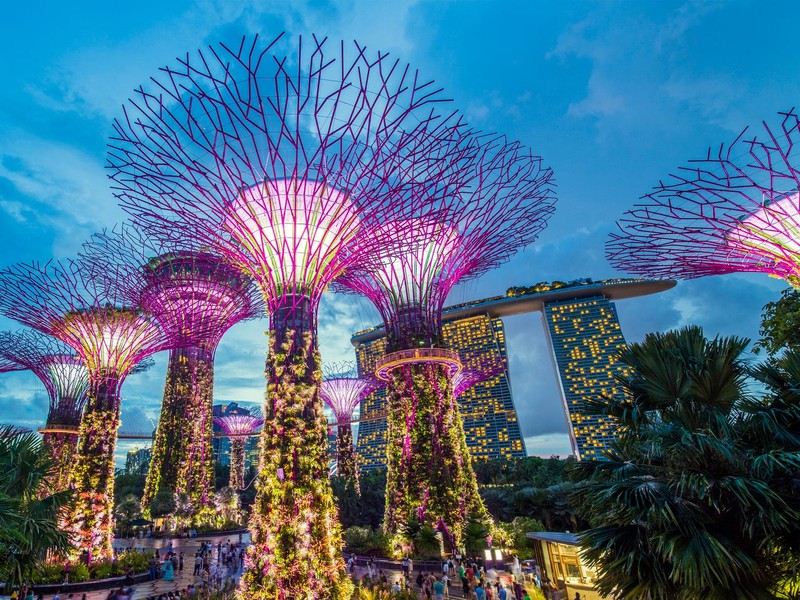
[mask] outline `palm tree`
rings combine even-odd
[[[30,578],[49,552],[64,552],[69,548],[68,537],[58,528],[58,516],[72,494],[68,491],[50,493],[47,484],[53,465],[38,436],[31,432],[20,432],[4,425],[0,430],[0,579],[10,585],[16,585]]]
[[[620,427],[616,440],[602,460],[577,462],[573,471],[581,482],[576,498],[582,516],[595,525],[580,535],[585,558],[597,568],[599,591],[633,599],[751,599],[775,597],[788,569],[797,567],[800,514],[797,497],[800,467],[800,357],[790,385],[786,368],[764,367],[753,372],[772,390],[769,398],[753,401],[748,392],[751,371],[742,358],[749,341],[738,338],[706,339],[699,327],[688,327],[674,332],[648,335],[643,343],[631,345],[619,358],[634,374],[620,379],[627,393],[624,398],[599,400],[592,406],[617,419]]]

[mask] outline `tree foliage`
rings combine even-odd
[[[176,509],[175,495],[168,487],[160,488],[149,505],[150,514],[152,518],[164,517],[173,513]]]
[[[377,528],[382,524],[385,501],[386,473],[384,469],[365,471],[359,477],[360,494],[348,479],[338,476],[331,477],[331,483],[343,529],[357,526]]]
[[[748,342],[737,337],[706,339],[699,327],[688,327],[675,332],[648,335],[643,343],[631,345],[620,358],[634,373],[622,381],[628,393],[624,399],[607,399],[597,404],[620,422],[620,433],[603,460],[578,462],[573,469],[582,486],[576,495],[582,515],[595,525],[580,535],[586,558],[597,567],[601,593],[652,600],[773,598],[800,563],[800,351],[790,351],[777,363],[749,369],[742,359]],[[756,401],[747,391],[752,376],[769,390],[766,397]]]
[[[759,333],[761,337],[754,350],[757,354],[763,348],[771,357],[779,354],[782,350],[800,348],[800,290],[791,287],[781,291],[781,299],[764,305]]]

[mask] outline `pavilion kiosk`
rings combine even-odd
[[[541,569],[542,579],[546,578],[555,584],[559,590],[550,594],[550,600],[574,599],[576,591],[582,600],[602,600],[608,597],[600,594],[594,587],[595,572],[582,561],[579,551],[579,543],[577,534],[565,532],[529,532],[526,536],[534,541],[534,551],[537,562]]]

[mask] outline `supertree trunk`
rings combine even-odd
[[[188,363],[180,350],[170,350],[161,411],[152,450],[151,459],[142,499],[142,507],[148,515],[149,505],[162,487],[175,491],[177,480],[178,467],[185,457],[185,450],[190,432],[187,411],[187,396],[185,386],[181,386],[181,382],[186,382],[191,375]]]
[[[390,533],[398,533],[413,514],[427,525],[445,527],[445,534],[451,545],[460,547],[465,524],[470,517],[488,521],[488,513],[478,493],[477,483],[466,442],[462,420],[454,397],[452,384],[446,366],[431,364],[411,364],[395,369],[389,388],[388,451],[385,526]]]
[[[153,446],[153,452],[142,501],[143,506],[148,507],[160,488],[166,487],[174,492],[186,493],[195,512],[210,508],[214,477],[212,441],[213,367],[213,355],[198,348],[182,348],[171,351],[168,367],[161,412]]]
[[[52,492],[62,491],[68,488],[71,469],[75,463],[75,457],[78,441],[78,433],[59,432],[57,433],[44,433],[42,442],[47,454],[53,462],[52,474],[47,479],[47,485]]]
[[[89,385],[88,398],[80,428],[78,446],[70,479],[75,496],[67,514],[65,529],[72,533],[73,551],[78,554],[87,551],[90,560],[112,559],[114,488],[114,454],[119,424],[119,410],[120,402],[118,379],[111,378],[92,378]]]
[[[188,437],[184,458],[179,465],[177,477],[176,491],[186,493],[195,512],[195,521],[199,524],[207,522],[214,516],[213,504],[214,482],[213,427],[212,419],[213,401],[214,371],[213,354],[194,348],[193,353],[189,355],[188,363],[191,374],[190,387],[187,391],[188,396],[187,413]]]
[[[352,584],[346,574],[341,552],[341,533],[329,479],[326,435],[327,425],[319,392],[321,380],[320,359],[315,340],[315,325],[311,308],[305,305],[293,309],[291,317],[277,311],[271,317],[271,328],[266,370],[268,384],[261,441],[261,456],[258,489],[251,519],[252,544],[248,552],[248,569],[241,579],[238,598],[301,599],[313,600],[349,598],[352,592]]]
[[[337,474],[341,477],[351,482],[355,488],[356,492],[360,493],[356,460],[354,449],[352,427],[349,423],[345,425],[338,425],[337,430]],[[336,420],[346,420],[345,416]]]
[[[235,490],[241,490],[244,486],[244,448],[245,438],[230,438],[230,464],[229,487]]]

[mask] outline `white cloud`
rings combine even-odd
[[[111,226],[124,216],[113,200],[101,159],[90,156],[76,146],[43,138],[15,128],[0,130],[0,136],[4,141],[0,151],[0,179],[5,180],[15,192],[13,197],[8,195],[0,200],[0,209],[17,222],[26,222],[51,229],[55,234],[53,241],[53,251],[56,256],[76,253],[80,244],[93,232],[105,226]]]

